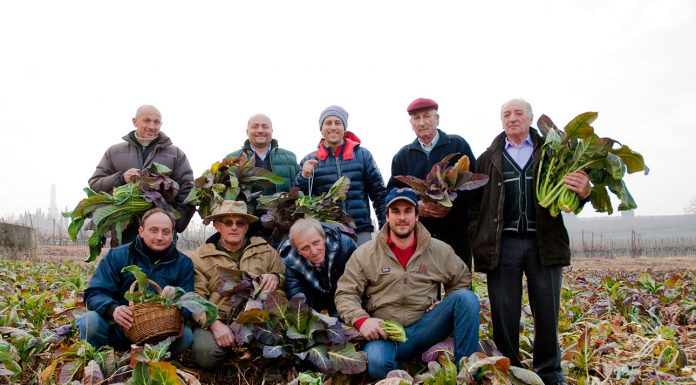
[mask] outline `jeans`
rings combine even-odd
[[[76,321],[81,339],[85,340],[97,349],[103,346],[109,345],[120,351],[130,350],[131,346],[131,342],[120,327],[112,321],[108,321],[95,311],[89,311]],[[193,334],[190,328],[185,326],[183,335],[177,338],[170,346],[171,353],[176,354],[180,353],[189,348],[193,342]]]
[[[454,338],[455,358],[457,365],[462,357],[469,356],[478,350],[479,316],[480,307],[478,299],[472,291],[465,289],[460,289],[449,295],[430,311],[425,313],[417,322],[405,328],[407,342],[399,343],[387,340],[378,340],[368,341],[364,347],[368,361],[367,371],[370,377],[375,380],[385,378],[389,371],[400,368],[400,361],[422,353],[433,345],[444,340],[452,333]]]

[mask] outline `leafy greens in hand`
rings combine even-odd
[[[628,210],[635,209],[637,205],[622,179],[626,172],[631,173],[643,171],[647,174],[648,170],[641,154],[611,138],[599,138],[591,125],[599,115],[595,112],[586,112],[575,117],[562,130],[558,129],[548,116],[542,114],[537,124],[543,135],[544,142],[542,148],[536,183],[536,197],[541,206],[549,209],[552,216],[557,216],[561,211],[579,213],[582,209],[579,197],[565,186],[565,177],[570,173],[582,171],[587,172],[593,185],[589,199],[597,212],[614,213],[608,192],[612,192],[621,201],[617,210]]]
[[[421,179],[413,176],[394,176],[394,178],[408,185],[415,190],[418,196],[425,201],[434,202],[446,207],[452,207],[453,202],[457,196],[457,191],[473,190],[483,186],[488,182],[489,178],[487,175],[469,171],[470,163],[470,159],[465,155],[461,157],[453,166],[447,166],[450,160],[461,153],[453,153],[445,157],[439,162],[433,165],[425,179]]]
[[[166,166],[157,163],[153,163],[147,168],[140,170],[134,181],[115,188],[111,194],[104,192],[98,193],[89,188],[84,188],[87,198],[81,200],[72,211],[63,213],[63,216],[72,219],[68,229],[68,234],[74,242],[79,232],[87,222],[89,227],[94,227],[94,231],[88,240],[90,254],[87,262],[92,261],[98,257],[106,240],[104,236],[114,228],[117,239],[117,244],[122,244],[122,232],[131,222],[137,222],[142,214],[153,207],[157,207],[172,212],[177,219],[180,215],[172,205],[179,188],[178,183],[169,177],[172,171]]]

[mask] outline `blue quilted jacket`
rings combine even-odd
[[[341,202],[343,210],[352,217],[356,226],[356,232],[374,232],[374,227],[371,220],[369,203],[372,199],[379,226],[383,226],[385,222],[385,205],[386,189],[383,178],[371,153],[366,149],[360,146],[360,139],[351,132],[346,130],[343,144],[334,152],[324,145],[324,139],[319,142],[318,150],[306,155],[300,163],[300,169],[296,175],[295,183],[303,192],[308,193],[310,182],[309,178],[303,178],[301,170],[304,162],[310,159],[318,160],[318,164],[314,171],[311,195],[316,196],[327,192],[336,180],[345,175],[350,179],[350,185],[346,200]]]
[[[194,271],[192,261],[172,245],[166,254],[157,263],[152,264],[150,258],[144,254],[142,240],[139,235],[134,242],[110,249],[106,256],[101,260],[84,294],[84,300],[89,310],[95,311],[107,319],[111,319],[115,307],[129,304],[124,298],[135,278],[130,272],[121,272],[122,268],[130,265],[137,265],[149,279],[153,280],[162,288],[168,285],[181,287],[187,292],[194,292]],[[183,316],[188,319],[189,311],[183,310]],[[156,290],[151,285],[150,290]]]

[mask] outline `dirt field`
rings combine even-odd
[[[696,271],[696,254],[695,256],[675,257],[664,257],[660,258],[648,257],[631,258],[629,257],[610,259],[588,258],[576,258],[572,260],[570,269],[589,270],[617,270],[632,271],[637,270],[642,271],[650,269],[655,270],[685,270]]]
[[[673,257],[655,258],[651,257],[603,259],[595,258],[573,258],[570,269],[593,270],[671,270],[680,269],[696,271],[696,255],[685,257]],[[40,260],[49,261],[56,261],[68,259],[75,261],[84,261],[88,255],[88,250],[86,246],[39,246],[38,256]],[[104,253],[109,249],[105,249]]]

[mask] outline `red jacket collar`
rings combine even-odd
[[[342,153],[342,158],[345,160],[352,160],[354,157],[354,151],[355,147],[361,143],[360,139],[353,133],[349,131],[346,131],[344,137],[344,141],[343,145],[337,148],[336,152],[333,156],[337,157]],[[325,140],[321,138],[317,152],[317,158],[322,161],[326,159],[329,155],[329,148],[324,145]]]

